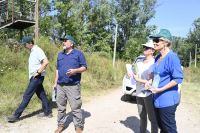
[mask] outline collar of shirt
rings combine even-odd
[[[35,49],[37,49],[35,48],[39,46],[36,45],[29,51],[31,52]]]
[[[71,55],[69,54],[74,54],[75,50],[73,48],[72,51],[68,54],[65,53],[65,50],[63,50],[62,54]]]

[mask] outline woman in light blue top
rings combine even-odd
[[[177,133],[177,130],[175,118],[175,113],[177,105],[179,101],[178,86],[182,81],[184,77],[182,69],[180,60],[176,54],[174,52],[170,51],[171,42],[172,38],[170,31],[166,29],[161,29],[158,34],[149,37],[153,38],[154,46],[155,50],[160,52],[160,56],[159,54],[155,59],[154,70],[153,69],[154,76],[158,72],[160,72],[160,79],[159,84],[157,88],[152,90],[153,96],[152,102],[154,106],[155,113],[158,125],[161,131],[161,133]],[[152,79],[145,85],[149,88],[150,88],[150,84],[152,83]]]

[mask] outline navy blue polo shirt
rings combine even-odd
[[[57,83],[63,84],[62,83],[76,84],[80,82],[81,80],[81,73],[75,73],[74,75],[70,76],[66,74],[69,69],[76,69],[82,67],[86,67],[87,69],[87,66],[84,54],[80,51],[76,49],[74,49],[67,55],[65,52],[65,51],[60,52],[58,55],[57,61],[57,65],[56,69],[58,70],[58,78]]]

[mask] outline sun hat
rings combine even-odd
[[[145,44],[140,44],[147,47],[150,47],[154,49],[154,45],[152,40],[150,40]]]
[[[162,37],[169,39],[171,42],[172,40],[172,36],[169,30],[165,29],[160,29],[160,30],[157,34],[149,36],[151,37],[149,38]]]
[[[73,41],[74,43],[75,41],[74,37],[70,35],[66,35],[65,37],[60,37],[60,40],[63,41],[64,39]]]
[[[21,43],[17,43],[20,45],[22,45],[29,42],[33,41],[33,39],[31,37],[27,36],[23,37],[23,38]]]

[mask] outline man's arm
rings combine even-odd
[[[40,73],[46,68],[49,63],[48,59],[47,58],[42,60],[43,64],[42,65],[38,71],[38,73],[37,72],[33,75],[33,79],[34,78],[39,75],[39,73]]]
[[[85,71],[86,69],[86,67],[82,66],[82,67],[75,69],[71,69],[67,70],[70,72],[65,73],[70,76],[74,74],[75,73],[81,73]]]

